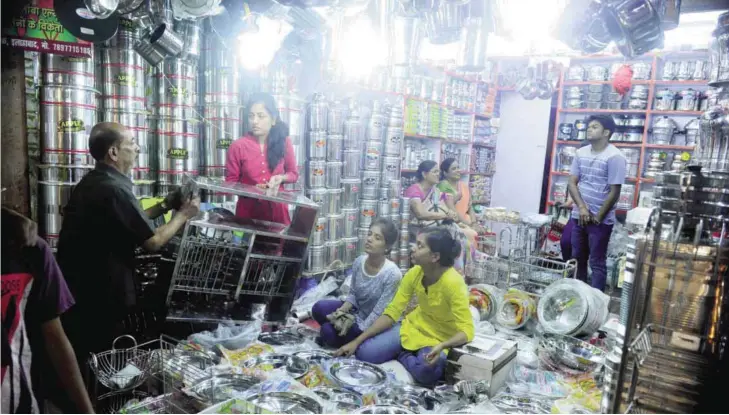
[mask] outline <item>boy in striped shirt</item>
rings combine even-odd
[[[619,198],[622,185],[626,175],[626,160],[620,150],[607,142],[616,128],[612,117],[608,115],[596,115],[588,118],[586,138],[591,144],[577,150],[571,169],[568,190],[575,203],[573,209],[571,220],[575,222],[572,234],[572,256],[578,261],[577,278],[586,282],[588,259],[592,274],[592,286],[604,291],[607,276],[606,259],[608,244],[615,220],[615,205]]]

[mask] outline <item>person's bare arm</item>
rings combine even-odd
[[[41,325],[41,330],[43,338],[49,358],[66,392],[78,411],[82,413],[95,413],[84,384],[77,360],[71,345],[60,322],[60,318],[56,318],[46,322]]]
[[[155,231],[153,236],[145,241],[143,245],[147,251],[155,252],[162,248],[186,223],[190,219],[196,216],[199,211],[200,201],[199,197],[195,197],[193,200],[186,202],[180,210],[170,221],[170,222],[159,227]]]
[[[423,204],[420,200],[415,199],[411,199],[410,204],[411,210],[418,220],[441,220],[449,218],[448,214],[441,212],[431,212],[427,211]]]
[[[607,214],[613,207],[619,199],[621,190],[621,185],[610,185],[610,189],[608,195],[606,199],[603,203],[595,218],[598,224],[602,222]]]
[[[150,220],[154,220],[161,216],[165,214],[168,210],[165,208],[163,203],[159,203],[152,206],[147,209],[145,209],[145,212],[147,216]]]

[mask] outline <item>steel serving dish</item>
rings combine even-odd
[[[319,387],[312,390],[316,394],[324,400],[334,403],[338,411],[345,412],[350,412],[362,407],[364,403],[363,400],[362,395],[354,391],[342,388],[332,387]]]
[[[417,413],[405,408],[400,406],[394,405],[371,405],[362,408],[352,413],[355,414],[413,414]]]
[[[355,387],[373,387],[383,385],[388,378],[385,371],[377,366],[369,363],[353,360],[335,362],[330,368],[330,374],[332,378],[344,386]]]
[[[554,364],[572,371],[584,373],[591,373],[598,369],[603,365],[605,358],[605,353],[600,349],[588,343],[572,337],[555,334],[544,334],[539,342],[538,353],[540,359],[544,359],[548,363]]]
[[[299,414],[319,414],[323,413],[323,408],[315,399],[299,394],[291,392],[266,392],[268,393],[257,394],[246,398],[247,401],[252,404],[276,413]]]
[[[299,357],[283,354],[266,354],[253,359],[249,360],[244,363],[244,368],[264,367],[269,366],[275,369],[285,367],[288,374],[297,379],[303,377],[310,369],[309,363]]]
[[[445,399],[429,389],[408,385],[382,389],[377,392],[376,396],[378,404],[389,404],[407,408],[421,414],[424,410],[431,411],[440,405],[444,403]]]
[[[254,386],[260,383],[260,379],[248,375],[228,373],[229,374],[219,374],[203,380],[184,391],[207,404],[212,405],[231,398],[238,394],[245,392]]]
[[[284,331],[278,331],[272,332],[261,333],[258,338],[258,340],[264,343],[275,346],[294,345],[300,344],[305,340],[302,336],[297,333],[293,333]]]

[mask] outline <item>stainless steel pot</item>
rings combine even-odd
[[[39,188],[39,195],[38,193],[39,205],[38,213],[39,221],[39,234],[42,236],[50,236],[55,239],[60,232],[63,216],[63,209],[68,204],[72,190],[75,185],[74,183],[42,182],[38,182]]]
[[[460,4],[446,1],[442,1],[436,10],[424,13],[427,30],[427,35],[431,43],[436,44],[445,44],[452,43],[460,39],[461,33],[461,28],[464,27],[469,15],[469,4]]]
[[[663,31],[659,14],[650,0],[622,0],[610,3],[606,8],[607,14],[612,20],[607,25],[613,38],[616,42],[619,51],[627,58],[641,55],[657,47],[662,47],[664,38]]]
[[[668,89],[663,89],[655,93],[654,109],[661,111],[671,111],[675,109],[676,98],[676,94],[672,90]]]
[[[376,211],[377,207],[377,200],[373,199],[361,199],[360,202],[359,213],[360,211],[359,220],[359,226],[362,228],[369,228],[377,213]]]
[[[308,119],[308,127],[310,131],[326,131],[328,124],[328,102],[323,94],[315,94],[312,98],[309,108]]]
[[[603,81],[607,80],[608,76],[608,72],[607,68],[599,65],[595,65],[589,68],[588,75],[588,81]]]
[[[91,89],[67,87],[56,85],[45,85],[40,88],[40,117],[42,121],[40,128],[41,135],[42,163],[47,164],[78,165],[94,164],[88,152],[88,134],[97,121],[96,91]]]
[[[362,178],[361,197],[364,199],[376,199],[378,195],[378,190],[380,183],[380,173],[377,169],[377,171],[362,171]]]
[[[309,159],[316,160],[325,160],[327,155],[326,142],[327,135],[325,130],[313,130],[309,132],[308,149],[308,155]]]
[[[330,133],[327,137],[326,150],[327,154],[326,161],[343,161],[343,136],[339,135],[334,135]]]
[[[307,162],[307,187],[312,188],[322,188],[326,186],[325,176],[326,166],[326,162],[322,160],[311,160]]]
[[[685,90],[680,91],[677,95],[676,110],[681,111],[694,111],[698,109],[699,97],[699,92],[689,88]]]
[[[356,207],[353,208],[343,208],[342,213],[344,216],[344,227],[343,234],[344,238],[357,238],[357,229],[359,225],[359,209]]]
[[[697,142],[700,129],[700,120],[701,119],[697,118],[693,119],[686,124],[684,128],[685,134],[685,146],[694,146]]]
[[[707,111],[701,118],[699,135],[691,165],[697,165],[710,172],[729,173],[729,120],[722,110]]]
[[[672,119],[665,116],[655,119],[652,129],[652,144],[669,145],[673,144],[675,134],[678,129],[676,122]]]
[[[568,88],[564,96],[568,99],[580,99],[584,96],[583,90],[581,87],[575,86],[573,86]]]
[[[633,71],[633,80],[649,80],[651,76],[651,65],[647,63],[643,62],[637,62],[633,64],[632,63],[631,67]]]
[[[366,141],[365,144],[364,162],[363,167],[365,170],[374,171],[379,171],[381,167],[381,161],[383,150],[383,144],[381,140],[376,141]]]
[[[632,99],[647,99],[649,91],[649,87],[646,85],[633,85],[629,97]]]
[[[635,110],[643,110],[647,108],[647,101],[643,99],[630,99],[628,102],[628,109]]]
[[[567,72],[566,81],[584,81],[587,75],[585,68],[579,65],[569,67]]]
[[[325,218],[329,213],[329,196],[330,194],[327,188],[308,188],[305,195],[320,207],[319,218]]]
[[[176,20],[174,24],[175,32],[179,34],[183,42],[183,46],[179,56],[181,58],[196,63],[200,57],[202,37],[201,36],[201,26],[199,20],[194,20],[185,19],[181,20]]]
[[[665,62],[663,67],[662,76],[661,75],[662,80],[672,80],[676,79],[677,72],[678,68],[678,63],[676,62]]]
[[[720,23],[727,21],[728,12],[720,15],[718,21],[720,22],[717,28],[712,34],[712,38],[709,47],[709,64],[708,85],[716,87],[726,86],[729,81],[729,27]]]
[[[565,104],[565,107],[569,109],[578,109],[583,108],[585,107],[585,103],[583,100],[579,99],[568,99]]]
[[[325,168],[326,183],[326,187],[330,189],[339,189],[341,186],[342,169],[343,163],[336,161],[327,161]]]
[[[103,84],[102,93],[106,96],[116,97],[125,96],[144,99],[145,95],[145,83],[144,79],[145,67],[145,63],[139,54],[130,49],[110,48],[101,49]],[[127,108],[134,109],[145,110],[146,102],[142,100],[138,108]]]

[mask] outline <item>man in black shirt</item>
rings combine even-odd
[[[150,251],[159,250],[184,226],[187,220],[198,214],[200,201],[197,197],[184,201],[169,223],[154,229],[150,221],[169,209],[164,202],[143,212],[132,191],[133,184],[129,177],[140,149],[130,131],[118,123],[100,123],[93,127],[89,140],[89,151],[98,164],[74,188],[64,212],[64,218],[59,237],[57,258],[72,293],[76,300],[76,306],[63,319],[78,358],[85,362],[90,352],[97,353],[111,348],[119,323],[136,305],[136,292],[133,278],[134,252],[139,245]]]

